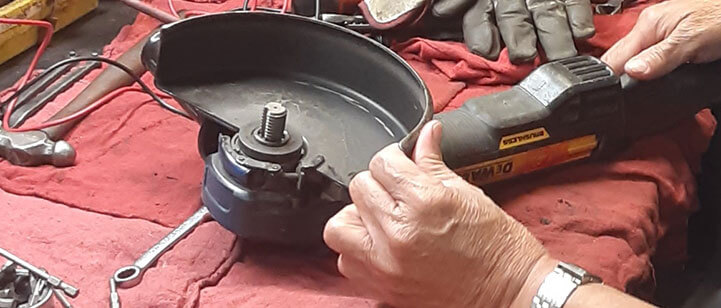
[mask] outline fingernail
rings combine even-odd
[[[435,138],[439,134],[441,126],[441,122],[437,120],[433,120],[432,127],[431,126],[432,132],[432,136]]]
[[[631,59],[626,65],[626,70],[627,72],[638,73],[643,73],[647,71],[648,70],[648,66],[646,62],[641,60],[635,59]]]

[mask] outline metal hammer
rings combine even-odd
[[[0,157],[2,157],[14,165],[25,166],[36,166],[40,165],[51,164],[57,167],[65,167],[73,165],[76,156],[76,152],[70,144],[61,140],[56,142],[50,139],[48,135],[42,131],[18,132],[8,132],[0,129]]]
[[[74,165],[76,154],[75,150],[67,141],[60,140],[82,119],[78,119],[39,131],[21,132],[16,133],[0,130],[0,156],[15,165],[26,166],[35,166],[51,164],[57,167],[65,167]],[[84,108],[117,88],[130,85],[135,81],[123,71],[115,67],[108,67],[70,102],[49,120],[55,120],[70,115]],[[145,70],[141,62],[140,55],[147,38],[139,42],[119,57],[117,61],[127,66],[137,75],[142,74]]]
[[[27,166],[35,166],[51,164],[57,167],[66,167],[74,164],[76,153],[75,149],[66,141],[60,140],[83,119],[79,119],[38,131],[13,133],[0,130],[0,157],[4,158],[14,165]],[[72,114],[84,108],[116,89],[133,84],[135,80],[125,72],[118,68],[109,66],[100,74],[81,92],[70,102],[48,120],[55,120]],[[118,62],[130,68],[135,75],[140,76],[146,71],[141,61],[142,50],[149,37],[152,33],[142,39],[118,58]],[[165,23],[177,21],[175,17],[161,11],[155,10],[139,1],[125,0],[125,3]]]

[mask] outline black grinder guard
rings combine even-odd
[[[404,60],[381,44],[342,27],[300,16],[258,12],[230,12],[196,17],[163,26],[149,41],[143,50],[143,63],[155,77],[156,86],[176,99],[201,125],[199,144],[201,154],[207,162],[202,195],[204,203],[218,222],[242,237],[285,244],[302,245],[321,243],[321,232],[327,219],[348,203],[347,186],[355,173],[365,170],[374,153],[388,144],[399,142],[405,153],[410,153],[423,124],[431,119],[433,110],[430,95],[423,82]],[[282,104],[287,112],[286,129],[291,141],[275,149],[257,142],[264,111],[269,103]],[[276,152],[292,153],[280,159]],[[295,152],[301,142],[301,152]]]

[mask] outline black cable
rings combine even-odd
[[[49,74],[53,71],[61,68],[72,63],[87,61],[94,61],[106,63],[122,70],[132,77],[140,86],[142,90],[152,97],[161,107],[171,112],[189,119],[193,119],[188,114],[174,107],[166,102],[151,90],[149,86],[140,79],[140,77],[136,76],[131,69],[121,63],[111,59],[97,56],[85,56],[67,59],[57,62],[45,70],[21,88],[16,91],[10,97],[3,101],[0,105],[6,104],[16,98],[34,84]]]

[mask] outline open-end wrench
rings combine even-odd
[[[141,282],[145,271],[155,263],[161,256],[189,234],[200,224],[210,218],[209,212],[205,206],[202,207],[176,228],[168,234],[136,260],[133,265],[123,267],[117,270],[113,277],[118,287],[123,288],[130,288],[135,286]]]

